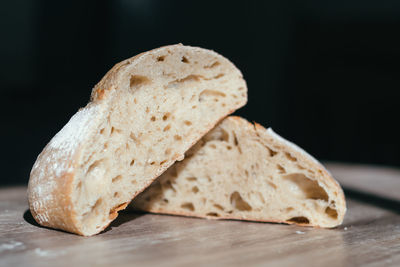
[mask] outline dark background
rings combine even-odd
[[[115,63],[144,51],[168,44],[180,43],[212,49],[229,58],[242,70],[249,87],[249,103],[236,114],[272,127],[278,133],[299,145],[319,159],[400,166],[399,110],[400,60],[400,1],[284,1],[207,1],[119,0],[115,1],[2,1],[0,5],[0,84],[2,125],[1,132],[2,151],[0,161],[3,166],[0,185],[27,183],[30,170],[37,156],[45,145],[79,108],[87,103],[92,88]]]

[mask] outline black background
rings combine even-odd
[[[289,1],[285,0],[267,1],[206,1],[120,0],[113,1],[2,1],[0,5],[0,70],[2,127],[1,132],[2,151],[0,161],[3,166],[0,185],[21,184],[28,182],[30,169],[41,150],[79,108],[87,103],[92,88],[115,63],[144,51],[168,44],[180,43],[212,49],[229,58],[242,70],[249,87],[249,104],[235,114],[271,127],[278,133],[302,147],[319,159],[400,166],[399,110],[400,60],[400,1]]]

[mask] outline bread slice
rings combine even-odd
[[[143,190],[157,177],[176,161],[184,159],[184,153],[224,117],[245,104],[247,100],[247,88],[241,73],[229,60],[210,50],[180,45],[172,45],[145,52],[115,65],[93,89],[90,103],[84,108],[78,111],[57,135],[51,140],[38,157],[31,172],[28,191],[30,208],[34,218],[41,225],[64,230],[86,236],[98,233],[117,217],[117,212],[126,207],[130,200]]]
[[[187,152],[184,160],[173,165],[148,188],[132,201],[133,208],[152,212],[218,219],[234,219],[283,223],[322,227],[334,227],[342,223],[346,210],[345,198],[340,186],[320,163],[302,149],[279,136],[270,129],[266,129],[258,124],[254,125],[239,117],[232,116],[227,118],[205,136]]]

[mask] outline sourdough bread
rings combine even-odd
[[[117,217],[119,210],[124,209],[131,199],[143,190],[157,177],[176,161],[184,159],[184,153],[223,118],[245,104],[247,100],[247,88],[241,73],[229,60],[210,50],[180,45],[172,45],[145,52],[115,65],[93,89],[90,102],[86,107],[78,111],[57,135],[51,140],[38,157],[31,171],[28,190],[30,209],[35,220],[42,225],[88,236],[98,233]]]
[[[340,186],[320,163],[302,149],[279,136],[270,129],[266,129],[258,124],[254,125],[239,117],[232,116],[227,118],[205,136],[187,152],[184,160],[176,163],[170,168],[139,196],[135,198],[131,204],[133,208],[151,212],[202,217],[214,219],[235,219],[286,223],[322,227],[334,227],[342,223],[346,210],[345,198]]]

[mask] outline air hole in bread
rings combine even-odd
[[[132,185],[133,184],[137,184],[137,181],[135,180],[131,180]]]
[[[133,166],[135,162],[135,160],[133,158],[130,163],[130,166]]]
[[[311,199],[328,201],[329,197],[325,190],[319,185],[317,181],[310,179],[301,173],[295,173],[286,175],[281,178],[290,183],[288,188],[290,188],[292,193],[303,199]]]
[[[167,148],[164,153],[166,154],[164,155],[170,155],[172,150],[170,149],[172,148]]]
[[[278,173],[283,174],[287,173],[286,172],[285,168],[279,164],[276,165],[276,166],[278,170]]]
[[[155,161],[153,161],[149,163],[151,164],[149,165],[154,165],[155,163]]]
[[[216,145],[214,144],[210,144],[210,146],[212,149],[216,149]]]
[[[293,217],[287,220],[289,222],[300,224],[309,224],[309,222],[308,218],[307,218],[303,216],[299,216],[297,217]]]
[[[221,73],[213,77],[213,79],[218,79],[224,76],[226,74],[223,73]]]
[[[121,175],[117,175],[116,177],[112,178],[112,183],[118,182],[119,181],[123,178],[122,177]]]
[[[131,88],[135,87],[139,87],[144,85],[150,83],[150,79],[148,77],[139,75],[132,75],[130,78],[130,86]]]
[[[100,130],[100,134],[104,134],[105,128],[103,128]]]
[[[129,136],[135,143],[139,143],[139,140],[138,139],[132,131]]]
[[[181,60],[181,62],[185,63],[189,63],[189,61],[184,55]]]
[[[80,180],[76,187],[78,190],[82,187],[82,183]]]
[[[206,216],[217,217],[219,217],[219,214],[215,212],[210,212],[206,214]]]
[[[114,127],[111,127],[110,134],[112,135],[114,133],[115,129]]]
[[[292,207],[287,207],[285,210],[285,212],[289,212],[294,210],[294,208]]]
[[[338,215],[337,210],[330,207],[328,207],[325,209],[325,213],[330,217],[333,219],[337,219],[338,217]]]
[[[286,152],[285,153],[285,157],[289,160],[295,162],[297,161],[297,158],[293,157],[290,153]]]
[[[183,203],[181,206],[181,208],[186,209],[192,211],[196,210],[195,209],[194,205],[190,202],[185,202],[187,203]]]
[[[185,119],[184,124],[188,126],[192,125],[192,122],[191,122],[187,120],[186,121]]]
[[[93,170],[97,168],[102,164],[104,160],[103,159],[99,159],[101,160],[98,160],[92,163],[89,167],[86,173],[88,174],[89,173],[93,171]]]
[[[218,209],[222,211],[225,209],[220,205],[218,204],[214,204],[213,206]]]
[[[182,137],[179,135],[174,135],[174,139],[178,141],[182,140]]]
[[[220,65],[221,63],[217,61],[213,62],[211,65],[207,65],[203,67],[206,69],[211,69],[216,67]]]
[[[168,112],[164,114],[162,118],[163,120],[164,121],[165,121],[170,117],[171,113],[169,112]]]
[[[154,117],[153,115],[151,118],[151,122],[152,120],[154,122],[156,119],[155,115]]]
[[[166,163],[167,161],[168,160],[164,160],[160,162],[160,165],[162,165]]]
[[[236,209],[240,211],[251,211],[252,209],[252,208],[241,196],[239,192],[236,191],[231,194],[230,199],[231,205]]]
[[[157,57],[157,61],[160,62],[164,61],[166,56],[162,55],[164,56],[161,56]]]
[[[226,97],[226,94],[222,92],[216,90],[204,89],[199,95],[199,102],[205,101],[208,97]]]
[[[201,80],[201,76],[199,75],[191,74],[181,79],[177,79],[173,81],[170,82],[167,87],[174,87],[178,85],[180,83],[195,82],[199,82]]]
[[[306,168],[302,166],[303,165],[298,164],[296,165],[298,169],[303,170]]]
[[[271,187],[276,190],[277,188],[276,184],[275,184],[271,182],[267,181],[267,184]]]
[[[164,197],[163,202],[168,203],[169,201],[169,200],[165,198]]]
[[[118,193],[120,192],[115,192],[113,196],[114,198],[118,198],[120,194]]]
[[[269,147],[264,145],[267,149],[269,153],[270,158],[271,157],[273,157],[279,152],[277,152],[273,150]]]
[[[226,150],[231,150],[232,148],[232,147],[228,145],[226,148],[228,149]]]
[[[266,203],[264,198],[262,194],[263,193],[257,192],[257,195],[259,199],[261,202],[261,203],[265,204]]]
[[[97,213],[98,206],[99,208],[103,200],[101,199],[103,198],[100,198],[96,200],[95,204],[91,207],[91,211],[89,212],[93,213],[91,212],[95,212]]]
[[[197,105],[193,105],[192,108],[192,109],[196,109],[197,107]]]
[[[163,183],[163,187],[167,189],[171,189],[172,191],[176,192],[176,191],[172,184],[170,180],[166,180],[168,181],[164,184]]]
[[[206,142],[214,140],[221,141],[229,142],[229,136],[228,132],[221,128],[215,128],[210,134],[206,135],[204,139],[205,141]]]
[[[239,86],[238,91],[240,91],[244,90],[244,87],[240,87]]]
[[[195,177],[187,177],[186,180],[191,181],[197,181],[197,178]]]
[[[245,173],[246,177],[249,177],[249,173],[248,170],[245,170]]]
[[[171,126],[169,123],[168,125],[164,127],[163,131],[165,132],[169,130],[170,130]]]
[[[193,194],[194,193],[198,193],[199,192],[199,188],[197,186],[193,186],[192,189]]]
[[[239,145],[239,143],[236,135],[235,132],[232,132],[232,134],[234,138],[234,145],[237,146]]]

